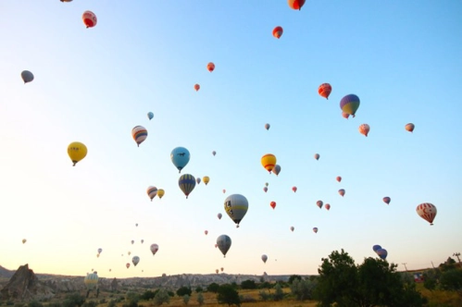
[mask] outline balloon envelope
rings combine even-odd
[[[208,176],[204,176],[202,179],[202,180],[206,185],[210,182],[210,178]]]
[[[391,200],[391,198],[389,197],[384,197],[383,200],[386,204],[389,204]]]
[[[83,143],[77,142],[73,142],[67,147],[68,154],[70,158],[73,163],[73,166],[87,156],[87,148]]]
[[[89,28],[94,27],[97,23],[97,18],[95,14],[91,11],[88,11],[88,10],[84,12],[82,16],[82,19],[87,28]]]
[[[224,256],[225,257],[227,253],[230,248],[232,242],[230,237],[226,235],[222,234],[224,235],[220,235],[217,239],[217,243],[216,241],[217,246]]]
[[[276,164],[273,169],[274,174],[278,176],[278,175],[281,171],[281,166],[277,164]]]
[[[293,185],[292,190],[294,193],[297,191],[297,187],[295,186],[294,187]]]
[[[217,214],[218,219],[221,219],[222,218],[222,214],[220,213]]]
[[[293,233],[294,230],[294,226],[291,226],[290,229]]]
[[[317,233],[318,232],[318,228],[316,227],[313,228],[314,233]]]
[[[236,223],[236,224],[238,228],[239,224],[245,215],[248,209],[248,200],[243,195],[237,194],[232,194],[225,199],[224,204],[224,208],[229,217]]]
[[[268,258],[268,256],[264,254],[261,256],[262,261],[263,261],[265,264]]]
[[[189,195],[193,190],[196,184],[195,177],[189,174],[185,174],[181,176],[180,177],[178,183],[180,188],[183,192],[185,195],[187,199]]]
[[[165,191],[163,189],[159,189],[157,192],[157,197],[158,195],[159,199],[162,199],[163,195],[164,197]]]
[[[149,197],[151,200],[152,201],[154,199],[158,192],[158,189],[154,186],[149,186],[147,189],[147,193]]]
[[[207,65],[207,69],[209,72],[213,72],[213,71],[215,68],[215,64],[213,62],[209,62]]]
[[[339,189],[339,191],[338,191],[341,196],[343,197],[345,194],[345,190],[343,189]]]
[[[319,160],[320,156],[317,152],[314,156],[315,159],[318,160]]]
[[[381,247],[380,245],[375,245],[372,247],[373,251],[377,253],[378,250],[382,248]]]
[[[413,131],[415,127],[416,126],[412,123],[409,123],[405,125],[405,129],[410,132],[414,132]]]
[[[144,142],[148,135],[148,133],[146,129],[142,126],[138,125],[133,128],[131,134],[132,132],[132,137],[135,141],[136,142],[138,147],[143,142]]]
[[[262,156],[261,161],[262,166],[270,173],[272,171],[276,164],[276,157],[272,154],[266,154]]]
[[[359,127],[359,132],[367,137],[370,130],[370,126],[367,124],[361,124]]]
[[[330,206],[331,208],[330,204],[326,204],[325,206],[326,210],[330,210]]]
[[[386,250],[382,248],[380,250],[379,248],[376,252],[380,258],[384,260],[385,258],[386,260],[387,254],[388,256],[387,250]]]
[[[99,277],[98,279],[98,277],[97,272],[92,272],[94,273],[89,274],[88,273],[84,279],[84,283],[87,289],[89,290],[94,289],[97,287]]]
[[[153,255],[155,255],[159,249],[159,248],[158,244],[151,244],[150,249]]]
[[[322,208],[323,205],[323,201],[319,200],[316,202],[316,205],[320,208]]]
[[[34,77],[34,75],[29,71],[27,70],[25,70],[21,72],[21,77],[23,80],[24,84],[28,83],[29,82],[33,81]]]
[[[301,9],[305,2],[305,0],[288,0],[288,3],[289,7],[295,10],[301,10]]]
[[[269,130],[270,126],[270,124],[268,123],[265,124],[265,129],[268,130]]]
[[[433,221],[436,216],[437,212],[437,209],[433,204],[429,203],[423,203],[419,205],[418,205],[416,209],[417,214],[422,218],[429,222],[431,224],[429,225],[433,225]]]
[[[200,85],[199,84],[195,84],[194,87],[194,88],[197,92],[200,88]]]
[[[271,201],[270,204],[270,205],[274,210],[276,206],[276,202],[275,201]]]
[[[175,167],[181,172],[181,171],[188,163],[190,159],[190,154],[189,150],[183,147],[177,147],[172,150],[172,151],[170,155],[171,160]]]
[[[337,176],[336,179],[338,182],[341,182],[342,178],[341,176]]]
[[[153,120],[152,119],[154,116],[153,112],[148,112],[147,115],[149,120]]]
[[[132,259],[132,262],[136,267],[138,263],[139,263],[140,259],[138,256],[134,256]]]
[[[322,83],[318,88],[318,94],[323,97],[327,99],[328,99],[329,96],[332,90],[332,88],[330,84],[328,83]]]
[[[277,26],[273,29],[272,33],[274,37],[278,39],[282,36],[283,32],[283,28],[281,26]]]
[[[343,97],[340,102],[340,107],[343,112],[354,117],[356,112],[359,107],[360,103],[360,101],[359,97],[353,94],[350,94]]]

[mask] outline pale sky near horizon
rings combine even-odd
[[[322,258],[342,248],[360,264],[365,257],[376,257],[371,247],[377,243],[388,251],[388,261],[413,270],[435,266],[462,249],[461,221],[462,128],[458,109],[462,84],[462,3],[458,1],[388,1],[383,3],[358,1],[307,1],[300,11],[291,10],[285,0],[264,2],[258,1],[104,1],[75,0],[69,3],[7,0],[0,2],[0,84],[0,154],[0,265],[12,270],[26,263],[37,273],[84,275],[94,269],[102,277],[160,276],[187,273],[213,273],[222,267],[229,274],[316,274]],[[210,177],[209,185],[197,184],[187,200],[178,186],[179,173],[170,160],[170,152],[177,146],[187,147],[192,158],[181,174]],[[229,194],[242,194],[249,200],[249,210],[237,229],[222,207]],[[346,94],[355,94],[362,100],[355,118],[343,119],[339,103]],[[73,168],[66,148],[73,140],[85,143],[89,154]],[[433,203],[439,211],[432,226],[416,214],[416,206],[425,202]],[[282,168],[280,175],[268,174],[259,161],[267,152],[275,155]],[[219,234],[229,234],[233,243],[225,259],[214,245]],[[131,136],[131,129],[138,124],[147,128],[148,138],[138,147]],[[96,27],[86,29],[80,15],[89,9],[99,17]],[[145,190],[152,185],[165,190],[165,197],[150,201]],[[328,101],[317,94],[318,85],[328,82],[334,87]],[[36,79],[24,85],[20,73],[30,69]],[[367,122],[371,128],[368,138],[358,133],[358,127]],[[272,36],[273,27],[280,25],[285,31],[279,40]],[[317,199],[331,205],[330,211],[316,207]],[[141,260],[137,266],[125,267],[136,254]],[[416,125],[413,134],[403,128],[409,121]],[[160,248],[154,257],[148,247],[155,242]],[[217,65],[212,74],[205,69],[209,61]],[[384,196],[392,197],[389,206],[381,200]],[[337,193],[340,188],[347,190],[343,198]],[[192,88],[197,82],[202,87],[197,92]],[[270,201],[277,201],[276,209],[270,208]],[[262,253],[268,256],[266,264],[261,261]],[[146,114],[151,111],[155,114],[151,121]],[[96,258],[98,247],[104,251]],[[268,193],[262,191],[267,181]],[[341,184],[334,179],[342,175]]]

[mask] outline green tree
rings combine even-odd
[[[163,304],[164,303],[168,304],[170,301],[170,296],[167,290],[163,289],[159,289],[156,294],[153,300],[155,306],[159,306]]]
[[[201,306],[204,304],[204,298],[202,293],[200,292],[199,292],[197,297],[197,301],[200,307]]]
[[[218,303],[223,304],[228,304],[228,306],[235,305],[239,307],[241,302],[240,301],[239,293],[238,293],[232,285],[228,284],[225,284],[220,286],[219,285],[217,299]]]
[[[289,278],[288,283],[291,284],[293,284],[291,283],[295,280],[302,280],[302,277],[299,275],[291,275]]]
[[[308,278],[306,279],[294,279],[291,284],[290,286],[291,292],[298,300],[305,300],[312,299],[313,297],[313,291],[316,285],[316,280],[313,278]]]
[[[146,291],[140,296],[141,300],[147,300],[145,301],[153,299],[155,296],[156,292],[151,290],[148,290]]]
[[[432,269],[428,270],[423,273],[423,283],[425,288],[431,290],[435,290],[438,284],[440,276],[441,276],[441,271],[438,269]]]
[[[337,251],[332,252],[328,258],[323,258],[321,267],[318,269],[319,275],[314,293],[316,299],[320,300],[320,306],[330,306],[335,303],[339,307],[344,307],[355,306],[360,307],[383,306],[402,306],[415,307],[424,305],[425,299],[416,291],[414,282],[405,281],[400,274],[396,271],[397,265],[377,258],[366,258],[362,265],[356,265],[351,257],[342,249],[340,253]]]
[[[211,284],[207,286],[207,291],[215,293],[217,293],[220,286],[216,283],[211,283]]]
[[[179,288],[176,292],[176,294],[180,297],[185,296],[183,295],[187,295],[190,296],[192,293],[192,291],[190,287],[183,286]]]
[[[31,301],[27,304],[27,307],[43,307],[42,303],[38,302],[40,301],[33,300]]]
[[[256,289],[257,287],[257,285],[255,281],[251,280],[246,280],[241,283],[241,289]]]
[[[462,269],[452,269],[454,270],[449,270],[443,273],[442,273],[440,281],[441,287],[444,290],[453,291],[457,292],[457,293],[462,300]]]
[[[203,292],[203,288],[201,286],[197,286],[195,290],[196,294],[197,293]]]
[[[80,307],[84,304],[85,300],[85,297],[82,295],[78,293],[71,293],[73,294],[68,294],[65,298],[63,302],[63,307]]]
[[[283,293],[282,287],[280,283],[277,283],[274,288],[275,290],[274,294],[273,295],[273,299],[274,301],[278,301],[282,300],[284,296],[284,291]]]
[[[127,291],[126,295],[125,296],[125,302],[123,305],[123,307],[137,307],[140,299],[140,295],[137,293],[133,291]]]

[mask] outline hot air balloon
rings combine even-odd
[[[97,273],[98,272],[92,272],[94,273],[87,274],[85,278],[84,279],[84,283],[87,289],[87,290],[91,290],[97,288],[98,280],[99,279]]]
[[[348,119],[350,115],[350,114],[343,112],[341,114],[343,118]]]
[[[359,127],[359,132],[367,137],[370,130],[370,126],[367,124],[361,124]]]
[[[157,195],[159,198],[160,199],[164,196],[165,192],[163,189],[159,189],[157,192]]]
[[[154,186],[150,186],[147,188],[147,192],[148,196],[151,200],[152,201],[154,199],[158,192],[158,189]]]
[[[224,270],[224,268],[222,267],[220,269],[222,273]]]
[[[316,202],[316,205],[321,209],[323,205],[323,201],[319,200]]]
[[[314,156],[315,159],[318,160],[319,160],[320,156],[317,152]]]
[[[216,154],[216,151],[212,151],[213,156],[217,155]]]
[[[270,124],[268,123],[265,124],[265,129],[268,130],[269,130],[270,126]]]
[[[131,254],[131,252],[129,250],[127,254],[130,256]]]
[[[230,247],[232,242],[230,237],[226,235],[222,234],[224,235],[220,235],[217,239],[217,242],[216,242],[219,249],[225,257]]]
[[[263,261],[265,264],[268,258],[268,256],[264,254],[261,256],[262,261]]]
[[[62,2],[72,2],[72,0],[59,0]]]
[[[202,179],[206,186],[209,182],[210,180],[210,178],[208,176],[204,176]]]
[[[343,189],[339,189],[338,192],[342,197],[345,195],[345,190]]]
[[[272,154],[264,154],[266,155],[262,156],[261,161],[262,166],[270,173],[271,173],[276,164],[276,157]]]
[[[424,219],[430,223],[430,225],[433,225],[433,221],[436,216],[437,212],[437,209],[433,204],[429,203],[423,203],[419,205],[418,205],[416,209],[417,214]]]
[[[139,263],[140,259],[138,256],[134,256],[132,259],[132,262],[136,267],[138,263]]]
[[[154,113],[152,112],[148,112],[147,115],[149,120],[152,120],[154,116]]]
[[[292,190],[294,193],[297,191],[297,187],[295,186],[294,187],[293,185]]]
[[[28,241],[26,239],[22,239],[22,243],[24,244]]]
[[[172,150],[172,151],[170,155],[171,160],[174,165],[179,171],[180,172],[188,163],[190,159],[190,155],[189,150],[183,147],[177,147]]]
[[[323,97],[327,99],[328,99],[329,96],[332,90],[332,88],[330,84],[328,83],[322,83],[318,88],[318,94]]]
[[[158,244],[151,244],[150,248],[150,252],[151,251],[153,255],[155,255],[159,249],[159,248]]]
[[[353,94],[350,94],[343,97],[340,102],[340,107],[343,112],[352,116],[355,117],[355,114],[360,105],[360,101],[359,97]]]
[[[97,252],[98,250],[98,254],[100,254],[102,252],[102,248],[98,248]]]
[[[267,189],[266,185],[263,189],[265,193],[268,191],[268,187]]]
[[[294,230],[294,226],[291,226],[290,229],[293,233]]]
[[[83,143],[77,142],[73,142],[67,147],[68,154],[74,166],[80,161],[87,155],[87,148]]]
[[[213,62],[209,62],[207,65],[207,69],[209,72],[213,72],[215,68],[215,64]]]
[[[130,267],[130,263],[126,263],[126,268],[128,269]]]
[[[21,77],[23,80],[24,84],[28,83],[29,82],[33,81],[34,77],[33,73],[27,70],[25,70],[21,72]]]
[[[225,194],[226,193],[226,189],[224,189],[221,191]]]
[[[390,197],[384,197],[383,200],[387,205],[390,203],[391,199]]]
[[[265,186],[268,187],[269,185],[268,181],[267,183],[266,181]]]
[[[134,244],[135,242],[135,240],[131,240],[131,244]]]
[[[288,3],[289,7],[295,10],[301,10],[301,9],[305,2],[305,0],[288,0]]]
[[[329,211],[331,206],[329,206],[331,205],[327,203],[325,206],[326,210],[328,210]]]
[[[338,182],[341,182],[342,178],[341,176],[337,176],[336,179]]]
[[[236,227],[239,227],[239,224],[245,215],[248,209],[248,202],[246,198],[242,195],[238,194],[232,194],[225,199],[224,204],[224,208],[229,217],[236,223]]]
[[[215,271],[217,275],[219,273],[219,269],[217,269]]]
[[[274,37],[278,39],[282,36],[283,32],[283,28],[281,26],[277,26],[273,29],[272,33]]]
[[[382,248],[380,245],[375,245],[372,247],[373,251],[377,253],[378,250]]]
[[[200,184],[201,180],[202,179],[198,177],[197,179],[196,177],[196,183],[199,184]]]
[[[279,175],[277,174],[279,174],[281,170],[281,166],[277,164],[276,164],[273,169],[274,174],[277,176]]]
[[[84,12],[82,16],[82,19],[87,28],[89,28],[94,27],[97,23],[97,19],[96,15],[92,12],[88,10]]]
[[[276,202],[275,201],[271,201],[270,204],[270,205],[274,210],[276,206]]]
[[[178,183],[180,188],[183,192],[185,195],[187,199],[188,197],[188,196],[193,190],[196,184],[195,177],[189,174],[183,174],[179,179]]]
[[[386,250],[382,248],[380,250],[379,248],[376,252],[379,257],[384,260],[386,259],[387,255],[388,255],[387,250]]]
[[[217,214],[218,219],[220,219],[221,221],[222,215],[221,213],[220,213]]]
[[[197,92],[200,88],[200,85],[199,84],[195,84],[194,87],[194,88]]]
[[[143,142],[144,142],[148,135],[148,133],[146,129],[142,126],[138,125],[133,128],[131,134],[132,132],[132,137],[135,141],[136,142],[138,147]]]
[[[144,242],[144,239],[141,239],[141,244],[145,243]]]
[[[204,231],[205,235],[208,235],[208,230],[206,230]]]
[[[412,123],[409,123],[405,125],[405,129],[410,132],[412,133],[415,127],[416,126]]]
[[[318,228],[316,227],[313,228],[314,233],[317,233],[318,232]]]

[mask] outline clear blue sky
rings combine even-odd
[[[162,274],[211,273],[223,266],[224,272],[238,274],[316,274],[322,258],[343,247],[359,264],[365,257],[376,256],[371,247],[378,243],[388,251],[388,261],[414,269],[436,266],[454,253],[462,251],[461,230],[462,131],[459,104],[462,81],[462,3],[458,1],[307,1],[301,12],[290,9],[285,1],[108,1],[76,0],[68,4],[58,1],[8,0],[0,2],[0,85],[0,184],[1,188],[0,265],[13,270],[27,262],[35,272],[82,275],[94,269],[103,277],[158,276]],[[201,182],[186,200],[178,185],[179,173],[170,161],[170,151],[179,145],[188,148],[192,158],[182,172],[211,179],[207,187]],[[249,199],[249,209],[238,229],[222,209],[225,197],[238,192]],[[353,92],[362,99],[355,118],[342,119],[339,104],[342,97]],[[88,148],[88,156],[73,168],[66,147],[73,141],[83,142]],[[439,208],[433,227],[416,214],[416,205],[427,201]],[[260,165],[260,157],[273,152],[282,168],[280,176],[271,175]],[[233,241],[226,258],[214,247],[218,235],[228,234]],[[131,128],[142,124],[150,133],[139,148],[131,137]],[[95,28],[86,29],[80,17],[85,10],[91,10],[99,17]],[[151,184],[166,191],[163,199],[150,202],[145,189]],[[328,101],[318,95],[317,87],[327,81],[334,87]],[[24,85],[19,74],[26,69],[34,73],[35,81]],[[366,122],[372,128],[367,138],[358,132],[358,126]],[[279,40],[271,35],[273,27],[280,25],[285,31]],[[137,267],[124,268],[135,254],[141,259]],[[151,243],[159,243],[160,250],[154,257],[148,249]],[[316,207],[317,199],[331,204],[330,211]],[[411,121],[416,127],[412,135],[403,128]],[[208,73],[206,64],[214,61],[216,70]],[[390,206],[383,203],[382,197],[391,196]],[[343,199],[337,192],[341,187],[347,191]],[[269,255],[266,265],[261,260],[261,254]],[[146,113],[152,111],[155,117],[149,122]],[[192,87],[197,83],[202,87],[197,93]],[[270,208],[270,201],[277,201],[276,209]],[[267,181],[270,190],[262,192]],[[104,251],[96,258],[98,247]]]

